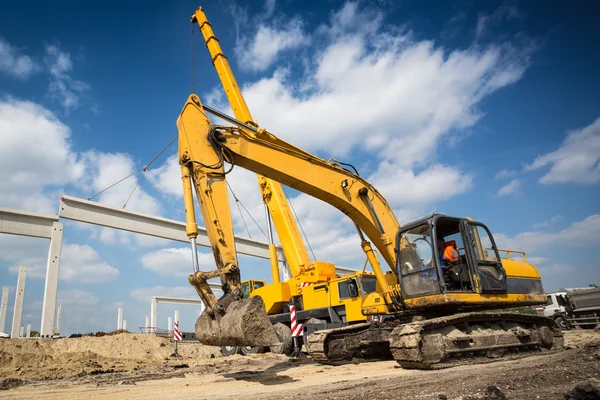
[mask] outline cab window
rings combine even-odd
[[[361,280],[361,285],[362,285],[361,289],[363,294],[367,294],[369,293],[376,292],[377,287],[377,282],[375,277],[367,277],[363,276]]]
[[[244,299],[249,298],[250,293],[249,286],[249,282],[243,282],[241,286],[242,286],[243,297]]]
[[[402,288],[406,296],[413,297],[438,292],[439,288],[433,243],[431,233],[431,228],[429,224],[424,224],[401,233],[400,238],[400,244],[399,267],[402,278]]]
[[[358,287],[355,279],[347,279],[338,283],[339,298],[342,299],[356,297],[358,296]]]

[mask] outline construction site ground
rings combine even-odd
[[[167,339],[149,335],[122,333],[117,335],[53,340],[0,340],[0,394],[0,398],[36,398],[86,399],[105,398],[149,399],[224,398],[271,399],[290,398],[337,399],[563,399],[565,393],[580,384],[591,383],[597,387],[600,376],[600,332],[579,330],[565,332],[566,350],[552,354],[531,356],[517,360],[468,365],[432,371],[404,370],[393,361],[371,362],[332,366],[316,364],[308,358],[294,359],[272,354],[222,357],[217,349],[187,342],[179,344],[181,358],[169,358],[173,351],[172,343]]]

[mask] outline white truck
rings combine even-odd
[[[596,284],[589,287],[583,288],[563,289],[559,291],[547,294],[548,301],[546,305],[537,309],[538,313],[554,319],[557,325],[562,329],[567,330],[576,327],[580,327],[584,329],[594,329],[600,322],[600,288]]]

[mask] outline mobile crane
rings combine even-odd
[[[281,340],[268,317],[269,305],[288,297],[289,283],[277,281],[255,290],[255,295],[243,300],[238,263],[233,244],[233,233],[226,184],[226,174],[236,165],[320,199],[342,211],[354,222],[361,241],[361,246],[374,272],[377,290],[362,297],[361,314],[365,316],[385,316],[384,322],[354,324],[332,328],[317,317],[308,324],[312,333],[306,337],[309,354],[318,361],[330,362],[352,358],[394,358],[405,368],[429,368],[452,364],[475,357],[499,357],[505,353],[547,351],[561,348],[562,336],[551,319],[540,316],[484,311],[545,303],[546,299],[537,270],[531,265],[511,260],[501,260],[492,235],[484,224],[466,219],[436,214],[401,227],[384,197],[366,180],[336,163],[323,160],[278,138],[267,130],[225,115],[202,104],[198,96],[191,94],[177,121],[179,133],[179,152],[186,212],[186,232],[192,243],[194,272],[188,279],[207,307],[196,323],[196,335],[202,343],[213,345],[268,346],[280,344]],[[217,268],[210,272],[199,271],[194,241],[197,235],[192,188],[196,190]],[[443,246],[452,241],[462,243],[462,254],[449,266],[442,265]],[[316,301],[327,297],[326,285],[313,285],[304,289],[302,298]],[[331,264],[314,262],[307,276],[326,278],[333,273]],[[218,277],[222,279],[224,296],[217,300],[206,281]],[[204,112],[208,111],[235,125],[226,127],[213,125]],[[358,296],[357,282],[348,281],[346,287],[351,299]],[[208,24],[200,7],[192,17],[192,23]],[[384,272],[368,237],[390,269]],[[207,46],[219,45],[211,30]],[[225,161],[231,165],[225,171]]]

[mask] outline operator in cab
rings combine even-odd
[[[453,240],[447,242],[442,238],[438,238],[437,241],[438,252],[440,257],[440,264],[442,271],[444,275],[448,272],[450,266],[454,265],[460,262],[459,254],[456,248],[456,242]]]

